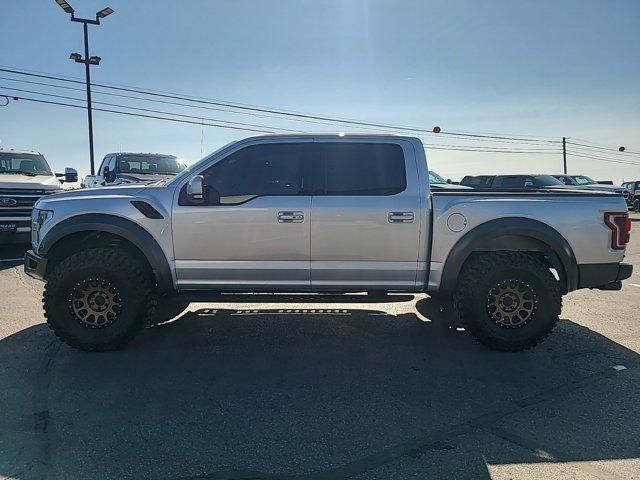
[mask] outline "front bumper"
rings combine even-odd
[[[15,232],[0,232],[0,244],[8,244],[29,243],[31,240],[31,235],[30,231],[19,231]]]
[[[578,265],[579,273],[579,279],[578,288],[594,288],[604,290],[620,290],[622,287],[622,281],[630,277],[633,271],[633,265],[624,263],[606,263],[604,264],[586,264]]]
[[[37,254],[32,250],[26,252],[24,259],[24,269],[25,273],[33,278],[44,281],[46,271],[47,263],[47,259]]]

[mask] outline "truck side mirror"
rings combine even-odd
[[[116,179],[116,175],[115,171],[111,171],[108,166],[105,166],[103,172],[103,176],[106,183],[113,183]]]
[[[196,175],[189,180],[186,191],[189,203],[194,204],[202,204],[205,198],[204,193],[204,177],[201,175]]]
[[[73,183],[78,181],[78,171],[73,168],[71,168],[67,167],[66,169],[65,167],[64,182],[67,183]]]

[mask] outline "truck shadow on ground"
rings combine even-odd
[[[640,420],[635,413],[640,395],[636,353],[572,321],[562,320],[555,334],[536,350],[514,354],[492,352],[473,342],[468,333],[446,328],[438,305],[427,299],[418,302],[418,313],[390,315],[381,310],[325,307],[316,309],[195,309],[168,323],[146,329],[126,350],[101,354],[82,353],[64,346],[41,324],[0,341],[2,432],[0,443],[0,474],[16,478],[187,478],[236,479],[307,478],[311,479],[464,478],[489,478],[488,467],[527,463],[614,460],[640,457],[637,435]],[[629,369],[618,372],[611,367],[622,363]]]
[[[22,264],[25,253],[30,248],[30,244],[13,244],[1,245],[0,243],[0,271],[14,267],[18,265]]]

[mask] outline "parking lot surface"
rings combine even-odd
[[[41,305],[42,284],[24,275],[19,260],[25,247],[0,247],[0,478],[31,479],[139,479],[424,479],[428,478],[559,479],[640,479],[640,368],[640,239],[634,230],[626,259],[636,267],[622,292],[578,291],[565,297],[561,320],[554,334],[538,348],[522,353],[495,353],[474,342],[466,332],[444,327],[443,314],[427,295],[394,295],[381,302],[357,295],[329,297],[265,295],[225,297],[217,304],[194,304],[172,322],[144,330],[126,350],[96,354],[77,352],[58,341],[44,323]]]

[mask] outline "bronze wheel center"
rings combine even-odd
[[[505,328],[518,328],[523,326],[529,322],[534,316],[537,309],[538,301],[536,293],[530,284],[521,280],[515,280],[511,279],[498,282],[487,294],[486,305],[486,311],[490,318],[498,325]]]
[[[109,280],[101,278],[90,278],[76,284],[71,293],[69,299],[70,310],[75,319],[82,325],[89,328],[103,328],[109,326],[119,318],[122,310],[122,299],[119,291]]]

